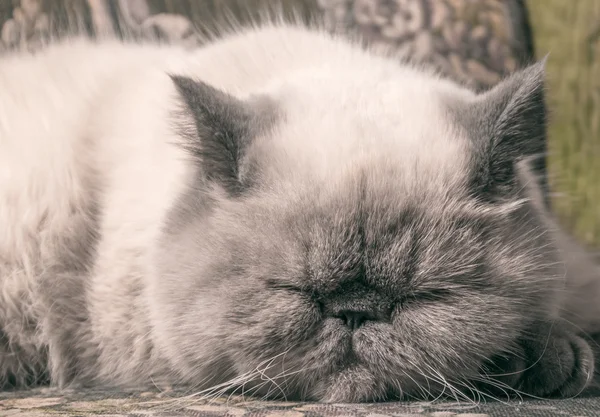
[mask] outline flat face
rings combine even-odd
[[[466,114],[473,96],[412,72],[375,81],[365,73],[349,71],[344,77],[309,71],[269,91],[274,117],[258,112],[252,120],[271,119],[268,128],[245,134],[234,172],[246,187],[230,189],[227,181],[215,184],[202,177],[184,206],[177,211],[177,225],[165,238],[160,266],[162,286],[161,302],[174,306],[167,319],[172,321],[170,338],[177,342],[180,371],[189,382],[208,378],[213,384],[242,374],[236,385],[259,395],[338,401],[359,401],[436,396],[452,381],[464,388],[491,355],[514,349],[517,338],[526,326],[545,311],[541,301],[552,293],[557,276],[551,255],[539,250],[549,243],[518,193],[494,196],[495,166],[488,162],[495,119],[484,119],[498,107],[484,102],[480,110]],[[221,129],[223,139],[236,129]],[[197,131],[206,134],[209,125]],[[216,157],[212,163],[226,163]]]

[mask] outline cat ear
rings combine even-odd
[[[187,77],[170,75],[173,81],[194,121],[194,131],[184,135],[185,139],[184,147],[200,162],[201,168],[207,180],[216,182],[233,194],[239,193],[244,187],[240,172],[241,165],[248,145],[260,124],[260,113],[253,103],[242,101],[205,83]]]
[[[546,126],[547,116],[544,98],[545,59],[512,75],[487,92],[480,95],[470,106],[469,112],[475,141],[475,168],[473,181],[478,193],[492,199],[502,197],[515,191],[516,185],[516,171],[515,164],[524,157],[542,155],[546,149]]]

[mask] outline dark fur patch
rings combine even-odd
[[[83,209],[72,220],[72,226],[66,231],[59,255],[54,263],[48,266],[40,278],[36,291],[39,313],[42,318],[40,329],[48,343],[48,367],[52,377],[52,383],[62,387],[72,384],[88,383],[94,380],[96,371],[97,347],[91,343],[87,293],[88,280],[96,258],[97,245],[100,239],[98,234],[101,211],[96,203],[90,203],[89,207]]]
[[[474,193],[488,200],[503,199],[514,194],[516,190],[516,180],[515,163],[525,157],[544,154],[546,150],[546,108],[544,100],[544,62],[540,62],[514,74],[489,91],[479,96],[472,102],[458,106],[461,110],[453,112],[460,125],[465,128],[473,143],[471,182]],[[538,169],[544,169],[540,160]]]
[[[243,101],[200,81],[196,81],[186,77],[172,75],[171,77],[185,103],[188,110],[194,121],[194,131],[184,134],[184,146],[201,164],[201,171],[206,180],[218,183],[233,195],[239,194],[250,181],[241,176],[243,160],[251,140],[272,123],[274,111],[270,103],[266,106],[264,98],[248,101]]]

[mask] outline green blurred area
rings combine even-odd
[[[527,3],[533,28],[537,57],[541,58],[549,53],[547,73],[549,93],[548,102],[551,113],[549,136],[549,169],[552,192],[552,203],[562,222],[584,242],[600,249],[600,0],[528,0]]]

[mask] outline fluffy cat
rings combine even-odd
[[[434,396],[481,386],[508,387],[533,395],[574,395],[589,386],[595,368],[591,342],[586,335],[599,331],[597,268],[590,263],[578,284],[570,285],[570,244],[562,246],[556,227],[535,195],[537,186],[522,162],[543,150],[546,117],[543,99],[543,62],[508,77],[494,89],[478,95],[428,71],[393,60],[326,33],[283,25],[268,25],[235,33],[194,52],[167,46],[74,40],[54,45],[35,55],[17,53],[0,60],[0,377],[6,385],[22,386],[48,380],[55,385],[150,385],[154,380],[205,388],[222,384],[262,396],[345,402]],[[578,307],[583,287],[589,307],[575,312],[568,300]]]

